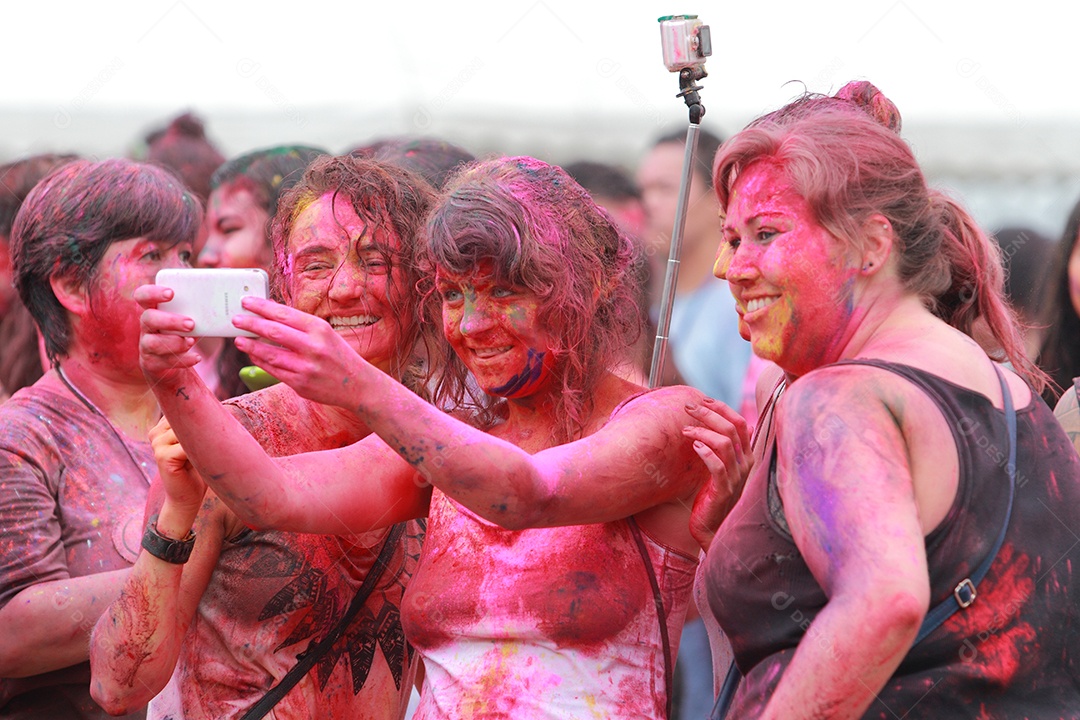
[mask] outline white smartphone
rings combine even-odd
[[[203,337],[255,337],[252,333],[238,329],[232,323],[232,317],[241,314],[252,315],[241,307],[241,298],[247,296],[268,297],[268,275],[263,269],[239,268],[177,268],[159,270],[156,276],[155,284],[171,288],[174,292],[174,297],[171,301],[158,305],[159,309],[189,317],[195,322],[193,331],[181,334],[186,336]]]

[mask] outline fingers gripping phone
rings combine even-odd
[[[159,309],[193,318],[195,324],[193,330],[181,335],[197,337],[255,337],[252,333],[238,329],[232,323],[232,318],[238,314],[252,315],[241,308],[241,298],[248,296],[268,298],[268,275],[263,269],[239,268],[178,268],[159,270],[156,276],[155,284],[171,288],[175,295],[171,301],[158,305]]]

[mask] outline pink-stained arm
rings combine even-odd
[[[1054,409],[1054,413],[1076,450],[1080,454],[1080,408],[1075,390],[1070,386],[1061,397]]]
[[[27,677],[85,662],[88,656],[87,644],[94,622],[118,595],[130,569],[125,568],[92,575],[49,581],[29,586],[14,596],[0,611],[0,663],[0,677],[13,678]]]
[[[681,503],[687,515],[696,493],[708,474],[683,428],[701,422],[685,410],[702,402],[701,393],[686,387],[663,388],[630,401],[603,428],[586,438],[533,454],[472,427],[427,404],[398,383],[347,350],[344,342],[324,321],[268,301],[246,298],[243,306],[260,317],[237,317],[236,324],[271,342],[242,339],[237,344],[253,361],[309,399],[352,409],[379,436],[426,479],[477,514],[510,529],[605,522],[625,518],[666,503]]]
[[[375,438],[368,438],[347,448],[273,459],[213,395],[192,368],[198,361],[189,339],[172,334],[190,327],[189,319],[157,310],[155,305],[168,299],[172,291],[158,286],[142,286],[134,295],[143,307],[140,362],[165,415],[195,468],[215,492],[242,521],[251,527],[334,534],[362,532],[425,515],[431,489],[417,480],[415,472]],[[357,357],[346,345],[344,354]],[[308,319],[312,316],[285,308]]]
[[[887,404],[888,388],[904,382],[868,368],[830,368],[802,377],[788,388],[778,411],[779,488],[794,541],[829,599],[798,647],[762,717],[789,720],[804,718],[860,718],[908,652],[929,606],[930,590],[924,542],[909,461],[909,448],[898,418],[901,413]]]
[[[206,496],[206,486],[191,466],[167,423],[161,421],[150,433],[160,471],[148,502],[148,515],[157,514],[157,530],[166,537],[183,539],[192,528],[196,534],[196,544],[187,564],[172,564],[141,551],[120,595],[98,621],[90,642],[91,696],[111,714],[124,714],[145,706],[167,683],[175,667],[184,638],[215,567],[232,517],[214,495]]]

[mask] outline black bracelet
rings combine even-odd
[[[172,564],[182,564],[188,561],[195,543],[195,532],[189,530],[187,536],[180,540],[175,540],[164,536],[159,533],[156,526],[158,516],[154,515],[149,520],[141,542],[142,548],[155,557]]]

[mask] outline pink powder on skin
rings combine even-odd
[[[838,359],[862,316],[856,306],[853,286],[859,269],[843,259],[844,245],[818,224],[807,201],[795,192],[782,167],[773,161],[759,161],[743,171],[735,183],[724,222],[724,239],[714,267],[717,275],[728,280],[740,313],[740,329],[746,328],[756,354],[779,365],[795,377]]]

